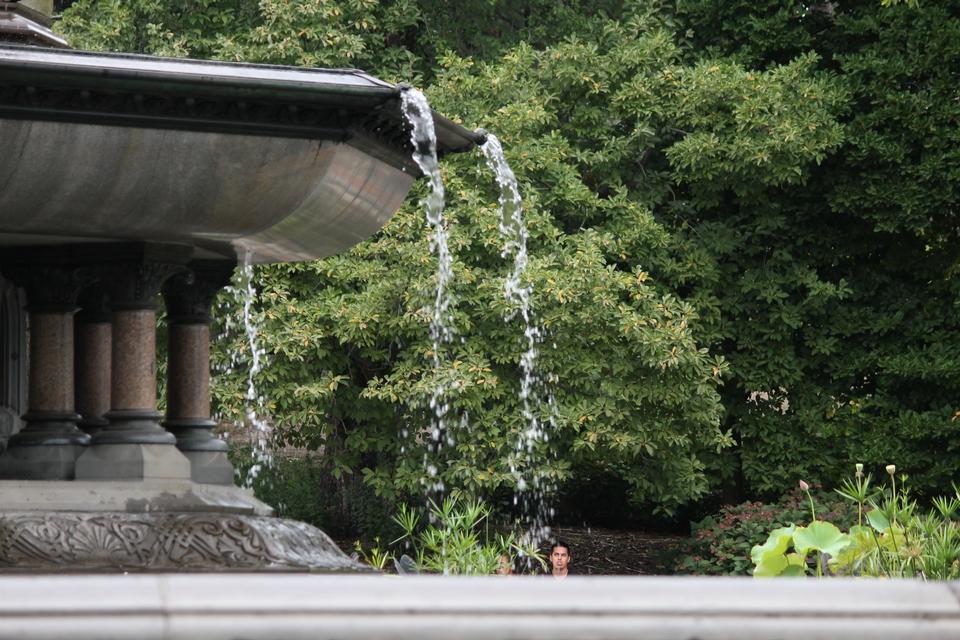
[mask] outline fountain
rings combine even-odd
[[[745,578],[420,578],[384,579],[369,576],[263,575],[270,571],[351,571],[359,569],[313,527],[272,517],[270,508],[234,485],[222,443],[212,437],[209,402],[209,307],[214,294],[226,284],[239,256],[252,254],[260,261],[306,260],[342,251],[385,224],[419,174],[399,108],[401,89],[354,71],[311,70],[100,54],[0,45],[0,425],[0,590],[0,637],[33,638],[506,638],[662,638],[957,637],[960,632],[960,588],[956,583],[854,579],[755,581]],[[0,1],[0,40],[62,48],[43,15],[16,2]],[[534,447],[544,430],[536,403],[546,400],[533,369],[542,334],[526,316],[528,433],[518,450]],[[167,415],[156,412],[155,299],[162,294],[169,321]],[[432,112],[420,112],[435,126],[440,154],[472,148],[483,139]],[[508,180],[502,207],[509,254],[521,265],[523,229],[513,222]],[[508,279],[508,295],[516,292],[523,317],[522,277]],[[222,575],[227,570],[258,573]]]
[[[310,260],[335,254],[370,236],[391,218],[420,174],[400,110],[402,89],[357,71],[292,68],[86,52],[4,44],[0,48],[0,215],[0,405],[0,434],[10,435],[0,459],[0,567],[23,570],[358,570],[321,531],[272,516],[272,509],[234,484],[225,444],[211,435],[209,381],[210,305],[243,255],[259,262]],[[157,412],[155,357],[156,301],[161,294],[169,322],[166,415]],[[20,43],[53,45],[56,41],[26,34],[50,33],[34,11],[6,1],[0,9],[15,17],[16,30],[0,28],[0,35]],[[472,148],[480,137],[431,111],[439,155]]]

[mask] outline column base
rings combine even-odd
[[[33,411],[23,416],[27,426],[9,439],[6,450],[0,457],[0,478],[9,479],[52,480],[68,480],[74,478],[76,461],[90,441],[89,436],[77,429],[75,421],[80,417],[72,412],[50,411]]]
[[[134,444],[93,444],[76,460],[76,479],[81,480],[104,480],[191,479],[191,463],[173,444]]]
[[[91,438],[109,425],[109,421],[105,418],[88,418],[82,417],[77,423],[78,428],[91,437]]]
[[[234,485],[234,469],[228,458],[226,452],[214,451],[191,451],[180,451],[189,460],[191,467],[191,477],[194,482],[208,484]]]
[[[128,410],[112,410],[104,416],[109,422],[108,426],[101,428],[93,439],[91,443],[95,445],[108,444],[176,444],[176,437],[161,427],[159,421],[162,416],[159,412],[150,410],[130,409]]]
[[[85,446],[76,444],[17,446],[12,441],[9,447],[0,457],[0,479],[47,480],[72,480],[75,476],[76,464],[79,457],[85,450]]]
[[[162,423],[163,427],[175,435],[178,449],[190,460],[191,464],[193,481],[200,483],[233,485],[234,481],[234,469],[228,458],[228,447],[227,443],[214,437],[210,431],[218,424],[213,420],[201,418],[169,418]]]
[[[11,437],[8,444],[10,448],[24,446],[31,447],[35,446],[78,445],[87,445],[90,441],[90,437],[78,429],[76,423],[81,417],[73,412],[49,411],[31,411],[21,417],[27,425],[19,432]]]

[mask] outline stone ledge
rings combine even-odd
[[[748,578],[569,578],[561,582],[548,578],[474,578],[213,574],[194,575],[60,576],[0,577],[0,637],[35,638],[136,638],[166,640],[194,638],[303,639],[515,639],[738,639],[780,638],[784,640],[820,638],[883,639],[960,637],[960,607],[952,584],[911,581],[838,579],[821,580],[755,580]]]
[[[251,491],[232,486],[194,483],[189,480],[69,481],[9,480],[0,482],[0,515],[10,512],[116,512],[135,513],[180,512],[229,513],[265,516],[274,514],[272,508],[255,498]]]

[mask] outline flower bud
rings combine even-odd
[[[890,475],[893,476],[896,472],[896,465],[890,464],[885,467],[886,472]]]
[[[801,479],[799,482],[799,486],[801,490],[806,491],[808,491],[810,487],[809,486],[805,481]]]
[[[863,471],[864,465],[861,463],[857,463],[855,466],[856,470],[855,475],[858,479],[863,477]]]

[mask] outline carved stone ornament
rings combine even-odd
[[[178,273],[167,280],[162,289],[170,322],[188,324],[206,324],[210,322],[210,307],[217,293],[230,282],[234,267],[233,263],[216,262],[197,262],[189,265],[190,270]]]
[[[308,524],[278,518],[222,514],[158,513],[0,512],[0,571],[209,571],[213,570],[272,571],[363,572],[371,570],[343,554],[325,533]]]
[[[4,275],[26,291],[29,308],[34,311],[70,309],[75,306],[79,293],[83,288],[96,281],[98,274],[93,270],[85,267],[29,265],[17,265],[4,268]]]
[[[153,261],[130,265],[114,265],[103,269],[103,278],[111,299],[113,309],[122,308],[151,308],[154,304],[154,299],[160,291],[163,284],[170,277],[185,270],[185,266],[177,263]]]

